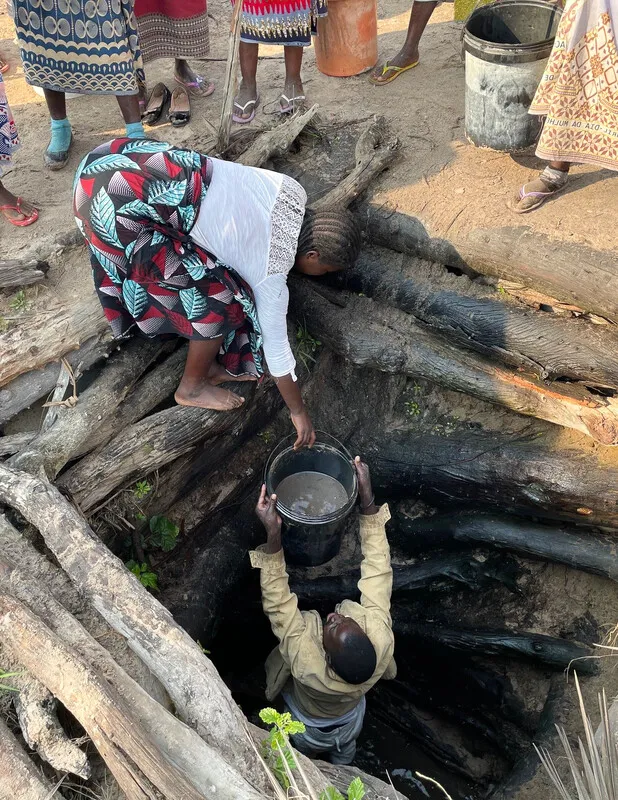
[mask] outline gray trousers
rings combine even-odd
[[[364,715],[364,704],[354,719],[348,723],[333,730],[324,731],[320,728],[306,726],[306,732],[291,736],[291,743],[298,751],[312,758],[321,757],[335,765],[347,765],[352,763],[356,753],[356,741],[363,727]]]

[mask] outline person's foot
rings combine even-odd
[[[361,510],[366,511],[374,507],[374,496],[371,481],[369,467],[361,460],[360,456],[356,456],[354,463],[357,475],[358,483],[358,488]]]
[[[235,122],[246,123],[252,121],[255,116],[257,105],[259,101],[259,97],[257,89],[257,85],[249,85],[243,80],[241,83],[239,91],[234,101],[233,119]]]
[[[206,80],[204,77],[198,74],[191,68],[186,60],[177,60],[175,65],[174,76],[175,80],[186,89],[190,96],[197,97],[206,97],[211,95],[215,89],[215,84]]]
[[[515,213],[521,214],[530,212],[538,208],[548,199],[557,194],[567,186],[569,172],[546,167],[538,178],[522,186],[510,206]]]
[[[63,168],[67,163],[69,159],[69,154],[73,139],[72,131],[68,119],[51,119],[51,138],[47,149],[44,155],[44,162],[48,169],[55,171]]]
[[[10,192],[4,186],[0,190],[0,211],[7,221],[18,227],[25,227],[34,223],[38,218],[38,211],[35,206]]]
[[[404,72],[413,68],[419,63],[419,53],[417,48],[413,53],[402,49],[396,56],[389,60],[378,65],[372,72],[370,76],[371,82],[377,85],[388,84]]]
[[[209,380],[204,380],[194,383],[182,380],[174,396],[175,401],[180,405],[222,411],[231,411],[244,405],[245,399],[228,390],[212,385]]]
[[[249,375],[231,376],[219,362],[215,361],[211,366],[208,375],[208,381],[211,385],[216,386],[222,383],[229,382],[236,382],[255,381],[258,379],[254,376]]]
[[[303,107],[306,99],[302,82],[300,78],[292,79],[287,78],[285,84],[284,89],[280,97],[280,109],[281,113],[292,113]]]

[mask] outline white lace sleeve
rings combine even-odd
[[[306,192],[300,184],[288,176],[283,176],[283,180],[271,212],[271,228],[267,275],[283,274],[287,276],[294,264],[300,232],[305,213],[307,197]]]
[[[290,374],[296,381],[295,369],[296,363],[289,342],[287,332],[287,313],[289,297],[285,274],[275,274],[261,281],[254,289],[254,294],[257,313],[262,330],[264,351],[265,358],[270,372],[273,377],[280,377]]]

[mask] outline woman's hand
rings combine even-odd
[[[304,408],[298,415],[291,412],[291,418],[297,432],[297,439],[294,445],[294,450],[298,450],[304,447],[312,447],[316,440],[316,436],[313,425],[307,412]]]

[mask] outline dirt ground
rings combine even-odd
[[[612,172],[577,166],[568,191],[532,215],[516,216],[505,205],[520,184],[535,174],[539,162],[531,155],[513,157],[472,147],[464,138],[464,72],[460,54],[460,25],[452,21],[452,6],[446,3],[437,9],[421,43],[421,65],[386,87],[373,87],[364,76],[346,79],[327,78],[317,71],[313,50],[306,52],[304,69],[305,85],[309,101],[319,103],[323,121],[343,123],[377,113],[386,114],[402,144],[402,155],[395,165],[373,187],[373,200],[422,219],[430,233],[524,225],[559,242],[580,243],[602,251],[618,247],[618,233],[610,217],[618,202],[618,185]],[[85,151],[122,130],[120,115],[113,97],[81,97],[70,100],[68,108],[76,139],[71,163],[61,173],[50,173],[43,167],[42,156],[48,140],[48,119],[44,102],[24,81],[10,17],[0,13],[0,52],[10,60],[12,70],[3,78],[24,144],[6,181],[7,187],[40,204],[41,220],[30,229],[14,229],[0,219],[0,238],[3,253],[19,254],[44,245],[48,238],[73,228],[69,200],[74,170]],[[227,43],[228,0],[212,0],[211,9],[211,59],[201,70],[218,85],[213,97],[193,103],[193,121],[186,129],[173,129],[166,122],[151,132],[158,138],[197,146],[209,137],[203,120],[216,123],[220,108]],[[409,12],[409,0],[379,0],[379,46],[381,58],[393,55],[404,38]],[[281,48],[264,47],[258,73],[263,103],[276,99],[283,85],[283,61]],[[162,79],[171,84],[172,62],[162,60],[147,66],[148,84]],[[271,121],[260,109],[254,124],[259,127]]]

